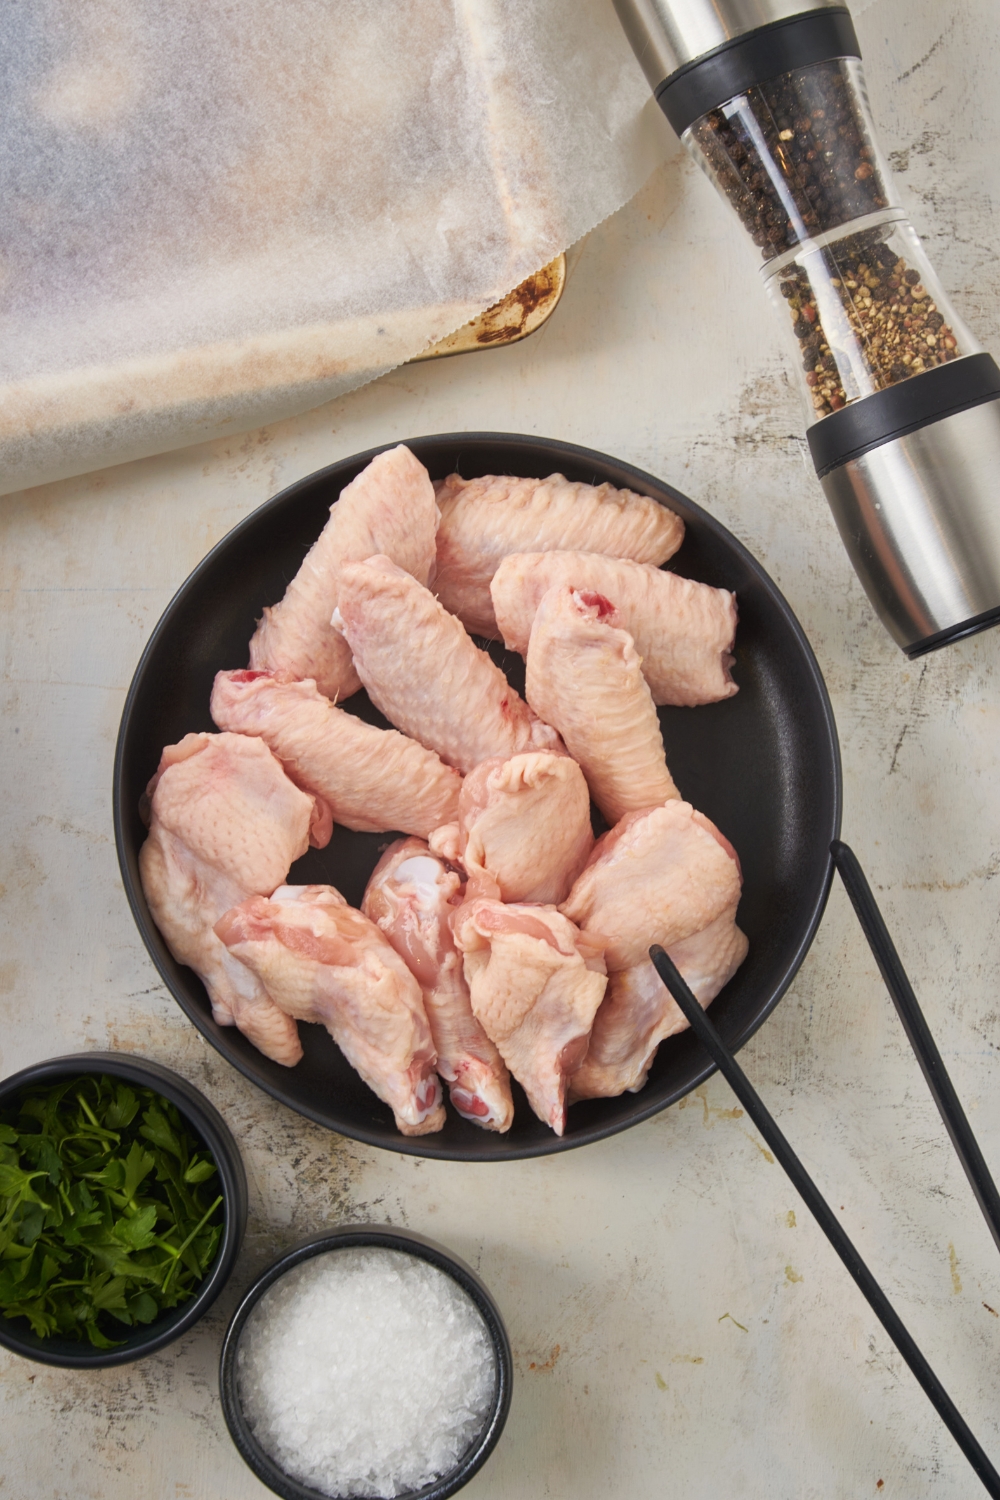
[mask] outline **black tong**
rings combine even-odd
[[[1000,1500],[1000,1476],[987,1456],[756,1091],[664,950],[654,945],[649,955],[658,973],[691,1026],[797,1190],[991,1497]],[[858,860],[848,845],[834,840],[830,853],[843,881],[908,1038],[994,1240],[1000,1250],[1000,1197]]]

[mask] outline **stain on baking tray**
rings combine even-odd
[[[461,328],[433,345],[409,362],[415,362],[495,347],[520,341],[538,330],[553,313],[561,297],[566,282],[566,258],[561,256],[534,272],[504,297]]]
[[[525,335],[532,314],[549,300],[557,289],[558,284],[554,264],[549,264],[530,276],[493,307],[487,310],[476,323],[475,340],[480,344],[512,341]]]

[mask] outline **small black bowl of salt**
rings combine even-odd
[[[263,1483],[285,1500],[441,1500],[463,1487],[483,1465],[501,1436],[510,1404],[513,1362],[505,1325],[489,1292],[472,1268],[427,1238],[385,1226],[357,1225],[311,1238],[276,1260],[252,1285],[232,1318],[221,1353],[220,1392],[228,1429],[244,1460]]]

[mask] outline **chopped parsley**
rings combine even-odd
[[[41,1090],[28,1089],[14,1105],[0,1111],[0,1311],[8,1319],[24,1317],[37,1336],[85,1340],[101,1350],[118,1346],[124,1327],[147,1324],[191,1297],[215,1258],[224,1225],[215,1163],[172,1103],[149,1089],[95,1073],[73,1078]]]

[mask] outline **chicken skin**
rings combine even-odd
[[[560,737],[546,724],[540,722],[484,651],[476,647],[460,622],[441,605],[432,593],[388,558],[377,556],[344,566],[339,578],[340,601],[334,620],[352,648],[356,669],[372,701],[397,728],[438,754],[445,763],[465,773],[490,756],[508,756],[525,749],[561,749]]]
[[[508,1069],[473,1013],[461,958],[455,946],[449,919],[462,899],[462,878],[446,861],[432,854],[424,841],[409,837],[390,846],[371,875],[362,904],[362,912],[379,927],[419,983],[437,1055],[437,1071],[448,1085],[452,1104],[463,1117],[491,1131],[506,1132],[514,1119]]]
[[[746,937],[734,923],[742,885],[736,852],[708,819],[684,802],[670,801],[662,807],[629,816],[596,843],[592,858],[561,909],[587,934],[603,938],[610,977],[608,994],[596,1018],[587,1055],[571,1084],[573,1098],[613,1096],[643,1086],[660,1041],[688,1024],[648,959],[648,947],[658,942],[667,950],[701,1003],[706,1006],[734,974],[749,948]]]
[[[596,487],[554,474],[543,480],[486,475],[466,481],[455,474],[435,485],[441,516],[437,542],[436,590],[443,604],[460,618],[470,632],[490,637],[498,633],[489,586],[501,559],[513,553],[573,550],[607,554],[659,566],[679,549],[685,530],[679,517],[650,498],[604,484]]]
[[[165,747],[158,770],[148,786],[143,809],[151,830],[138,856],[142,885],[153,917],[175,959],[195,970],[205,985],[217,1024],[235,1025],[269,1058],[292,1067],[302,1056],[295,1023],[277,1007],[257,978],[231,957],[212,929],[224,911],[251,895],[269,893],[286,878],[291,863],[303,854],[310,843],[323,848],[331,836],[332,824],[325,804],[295,787],[262,740],[227,734],[189,734],[177,745]]]
[[[584,1057],[594,1019],[608,983],[600,948],[550,906],[510,905],[479,898],[459,907],[452,924],[457,946],[462,951],[473,1011],[497,1046],[508,1068],[521,1084],[536,1115],[558,1135],[564,1132],[567,1084]]]
[[[335,822],[355,831],[384,832],[397,830],[426,837],[433,829],[457,817],[462,777],[430,750],[397,731],[380,729],[339,708],[322,695],[311,680],[293,681],[284,675],[243,670],[217,673],[211,701],[212,716],[219,728],[261,737],[297,785],[322,797],[331,808]]]
[[[667,767],[659,720],[631,635],[621,628],[619,612],[603,595],[555,586],[542,597],[532,625],[527,655],[526,696],[533,710],[559,731],[571,756],[580,764],[595,802],[611,825],[630,812],[653,806],[679,794]]]
[[[684,801],[672,800],[663,805],[630,815],[596,841],[591,857],[560,910],[585,932],[603,938],[609,972],[625,969],[647,960],[649,947],[657,942],[672,954],[674,945],[709,926],[722,912],[737,905],[743,884],[736,852],[711,821]]]
[[[632,636],[655,705],[695,706],[728,698],[739,690],[730,673],[737,618],[735,596],[729,591],[708,586],[649,565],[591,553],[551,551],[512,555],[502,560],[492,580],[491,593],[499,631],[507,647],[526,655],[531,626],[540,601],[549,588],[561,585],[602,595],[614,602],[622,628]]]
[[[377,456],[342,492],[331,508],[330,518],[278,604],[265,610],[250,643],[250,664],[253,669],[288,672],[293,678],[314,680],[320,692],[333,700],[342,700],[359,690],[360,682],[351,662],[351,652],[343,637],[330,627],[331,616],[337,604],[339,573],[345,563],[384,553],[424,584],[429,582],[434,565],[438,511],[427,471],[403,444]]]
[[[459,800],[458,843],[457,854],[470,880],[466,898],[483,895],[509,902],[558,903],[564,899],[586,862],[594,843],[590,817],[590,795],[581,769],[570,757],[542,752],[531,752],[506,759],[495,757],[483,762],[464,779]]]
[[[282,886],[268,899],[256,895],[223,914],[214,931],[231,955],[253,972],[287,1016],[323,1024],[347,1059],[377,1096],[392,1108],[398,1130],[409,1137],[440,1130],[446,1117],[435,1067],[435,1051],[418,983],[379,929],[330,886]]]
[[[597,1014],[587,1055],[570,1083],[570,1099],[616,1096],[626,1091],[638,1092],[644,1085],[661,1041],[686,1029],[689,1025],[650,960],[610,975],[607,993]],[[747,938],[735,923],[735,906],[727,908],[708,927],[671,946],[669,954],[702,1006],[706,1008],[737,970],[748,950]]]

